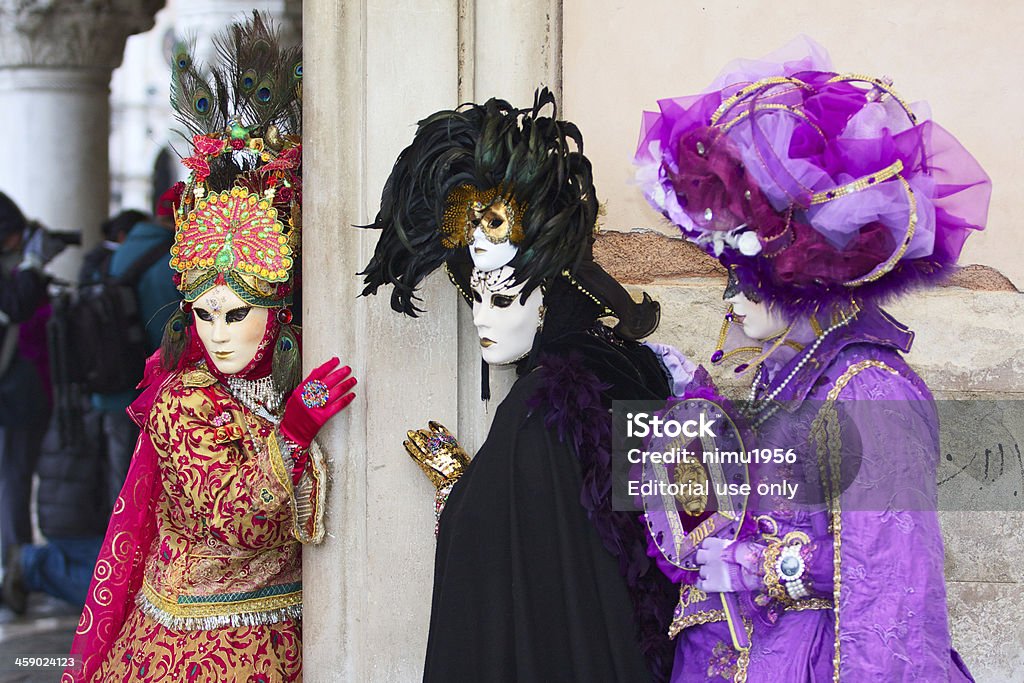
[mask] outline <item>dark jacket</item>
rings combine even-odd
[[[46,289],[46,277],[34,269],[17,267],[21,257],[20,253],[10,253],[0,258],[0,382],[3,382],[0,406],[6,417],[0,423],[23,424],[30,426],[29,422],[45,423],[49,411],[48,370],[48,358],[45,339],[45,326],[49,311]]]
[[[110,260],[110,275],[116,277],[124,274],[133,263],[153,247],[160,244],[167,245],[167,258],[162,257],[142,275],[136,288],[139,306],[144,320],[151,351],[155,351],[159,346],[165,324],[180,300],[180,295],[172,280],[174,272],[169,265],[170,251],[174,234],[168,229],[154,223],[138,222],[130,231],[125,240],[114,252]],[[93,405],[104,411],[124,411],[137,394],[133,391],[96,395]]]

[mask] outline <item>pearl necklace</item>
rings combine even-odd
[[[747,413],[753,421],[753,428],[757,428],[778,411],[781,406],[773,402],[774,400],[813,356],[816,351],[828,335],[852,322],[856,316],[856,311],[854,314],[843,318],[822,332],[804,352],[800,359],[787,376],[770,394],[758,400],[757,394],[764,370],[763,363],[759,365],[749,393]]]

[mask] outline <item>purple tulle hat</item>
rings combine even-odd
[[[886,79],[833,72],[823,48],[803,37],[765,59],[736,61],[704,93],[659,101],[659,112],[645,112],[636,158],[638,180],[649,202],[691,239],[733,271],[744,291],[755,292],[790,317],[833,308],[881,301],[913,286],[941,278],[953,268],[968,234],[985,226],[992,183],[980,165],[950,133],[929,119],[926,106],[904,102]]]

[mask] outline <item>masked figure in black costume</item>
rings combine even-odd
[[[671,391],[660,356],[638,341],[657,328],[660,307],[645,294],[639,304],[592,259],[598,202],[577,126],[556,118],[553,95],[541,89],[531,109],[520,110],[499,99],[439,112],[421,122],[412,144],[402,152],[385,187],[374,227],[383,231],[365,272],[366,295],[390,284],[393,310],[416,316],[415,289],[424,277],[441,265],[474,312],[483,358],[485,398],[488,364],[515,364],[519,377],[495,415],[488,437],[471,463],[452,435],[439,425],[410,433],[406,447],[438,488],[438,541],[425,681],[620,681],[665,680],[672,661],[666,634],[675,600],[671,587],[646,556],[643,530],[636,513],[611,510],[611,402],[622,399],[664,399]],[[603,317],[618,318],[613,328],[602,324]]]

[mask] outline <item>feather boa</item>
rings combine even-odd
[[[639,643],[655,682],[667,681],[672,668],[674,648],[666,634],[677,597],[676,589],[661,573],[647,555],[645,530],[636,513],[612,510],[611,470],[612,423],[605,394],[610,386],[602,382],[585,364],[581,355],[575,352],[565,356],[546,355],[539,364],[543,377],[540,388],[528,402],[529,409],[543,411],[546,427],[555,431],[560,441],[570,444],[579,458],[582,471],[581,502],[607,550],[618,560],[620,572],[626,582],[633,604]]]

